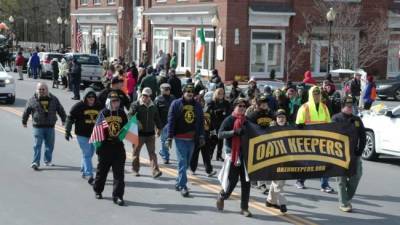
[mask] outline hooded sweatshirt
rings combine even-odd
[[[316,82],[312,75],[311,71],[306,71],[304,75],[303,83],[307,84],[316,85]]]
[[[86,137],[90,137],[97,118],[100,111],[101,107],[96,98],[95,105],[90,106],[86,103],[88,94],[92,94],[96,96],[95,91],[91,88],[87,88],[84,93],[82,101],[77,102],[71,109],[69,114],[67,118],[66,126],[66,133],[71,133],[72,125],[75,124],[75,134],[81,136]]]
[[[329,111],[327,106],[323,103],[322,102],[322,96],[320,96],[321,101],[317,104],[316,104],[314,99],[313,92],[318,87],[314,86],[310,88],[308,95],[308,101],[300,107],[297,113],[296,124],[314,124],[327,123],[331,122],[331,119]]]

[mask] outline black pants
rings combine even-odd
[[[72,87],[74,95],[74,98],[80,99],[80,80],[72,80],[72,82],[71,82],[73,87]]]
[[[210,151],[210,156],[211,160],[214,154],[215,149],[217,146],[217,150],[216,159],[221,158],[222,158],[222,156],[223,142],[224,141],[219,139],[215,136],[211,138]]]
[[[364,104],[364,108],[365,110],[369,110],[371,108],[372,104],[372,102],[365,102]]]
[[[53,72],[53,82],[52,86],[53,88],[56,87],[58,88],[59,83],[58,78],[59,80],[59,74],[55,72]]]
[[[124,169],[126,157],[125,149],[124,149],[123,145],[110,145],[106,146],[102,146],[102,148],[98,150],[97,155],[98,153],[98,161],[97,170],[93,187],[95,193],[101,193],[103,192],[109,170],[112,166],[113,177],[114,181],[113,182],[113,191],[112,195],[115,197],[123,198],[125,186],[124,177]]]
[[[236,186],[239,178],[240,176],[241,188],[241,209],[247,210],[248,209],[248,205],[250,193],[250,182],[247,182],[246,179],[245,170],[244,166],[243,159],[241,159],[242,162],[240,166],[236,166],[232,163],[230,167],[228,178],[229,182],[229,184],[227,192],[222,191],[221,190],[220,195],[224,200],[228,199]]]
[[[200,148],[199,146],[198,148],[198,143],[195,144],[194,152],[193,152],[190,164],[191,171],[195,172],[197,168],[198,164],[199,156],[200,152],[201,152],[205,169],[206,173],[210,174],[213,170],[213,168],[211,164],[210,151],[209,139],[207,136],[205,141],[206,145]]]
[[[66,76],[62,76],[62,82],[64,86],[64,88],[67,88],[68,86],[68,81]]]

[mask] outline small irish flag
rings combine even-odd
[[[136,114],[135,114],[121,130],[119,136],[119,138],[122,142],[125,138],[127,140],[136,146],[139,144],[138,124],[138,123],[137,119]]]
[[[204,52],[205,50],[205,45],[206,43],[205,38],[205,34],[203,26],[198,32],[198,37],[196,45],[196,53],[195,58],[196,56],[196,61],[202,61]]]

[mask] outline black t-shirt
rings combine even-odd
[[[39,102],[44,112],[48,113],[49,105],[49,97],[47,96],[42,96],[44,97],[39,97]]]
[[[78,102],[80,103],[77,103],[71,108],[70,115],[71,118],[75,124],[75,134],[80,135],[78,136],[90,137],[91,134],[97,118],[101,108],[99,104],[95,104],[94,106],[89,106],[83,102]]]
[[[103,142],[106,144],[124,144],[119,140],[118,136],[121,129],[125,126],[128,121],[126,113],[122,110],[120,109],[117,111],[111,111],[107,109],[105,109],[99,113],[103,113],[103,114],[108,125],[108,128],[106,134],[106,140]]]
[[[274,121],[274,116],[268,111],[260,111],[256,110],[256,111],[250,113],[247,117],[249,121],[258,125],[263,128],[265,128],[269,127],[272,121]]]

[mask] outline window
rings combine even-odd
[[[93,4],[96,5],[101,5],[101,0],[93,0]]]
[[[169,51],[169,30],[166,28],[155,28],[153,34],[153,52],[152,56],[153,58],[153,62],[154,66],[155,66],[157,62],[156,59],[159,52],[161,49],[164,53],[168,53]]]
[[[400,61],[399,57],[400,47],[400,41],[391,41],[389,45],[388,56],[387,70],[388,74],[389,77],[393,77],[399,75],[400,73],[400,65],[399,61]]]
[[[182,29],[180,30],[174,30],[173,41],[173,52],[177,54],[177,71],[180,72],[184,72],[187,70],[191,70],[191,52],[192,40],[191,42],[192,30]]]
[[[88,5],[88,0],[80,0],[80,5]]]
[[[117,58],[118,52],[118,38],[117,27],[115,26],[107,26],[106,31],[107,29],[106,36],[106,48],[109,56],[111,60]]]
[[[107,4],[110,5],[116,4],[116,0],[107,0]]]
[[[104,44],[103,32],[103,28],[101,27],[93,27],[92,30],[92,40],[95,40],[97,42],[98,48],[96,52],[98,54],[100,53],[98,52],[101,47],[102,44]]]
[[[90,27],[88,26],[81,26],[82,36],[82,47],[80,52],[83,53],[89,53],[90,51],[90,37],[89,35],[90,31]]]
[[[285,31],[276,31],[272,30],[268,31],[260,30],[261,31],[256,30],[252,31],[251,48],[251,59],[250,72],[251,76],[259,77],[264,79],[274,69],[278,77],[283,77],[284,53],[284,47],[285,37],[284,39]]]
[[[162,3],[167,2],[167,0],[156,0],[157,3]]]
[[[200,69],[201,75],[203,75],[208,76],[210,72],[213,68],[212,69],[213,64],[212,60],[214,59],[213,54],[214,31],[212,29],[208,30],[205,30],[205,41],[206,39],[205,49],[202,61],[196,61],[196,70]],[[197,28],[196,33],[196,45],[199,41],[199,37],[198,32],[201,30]]]

